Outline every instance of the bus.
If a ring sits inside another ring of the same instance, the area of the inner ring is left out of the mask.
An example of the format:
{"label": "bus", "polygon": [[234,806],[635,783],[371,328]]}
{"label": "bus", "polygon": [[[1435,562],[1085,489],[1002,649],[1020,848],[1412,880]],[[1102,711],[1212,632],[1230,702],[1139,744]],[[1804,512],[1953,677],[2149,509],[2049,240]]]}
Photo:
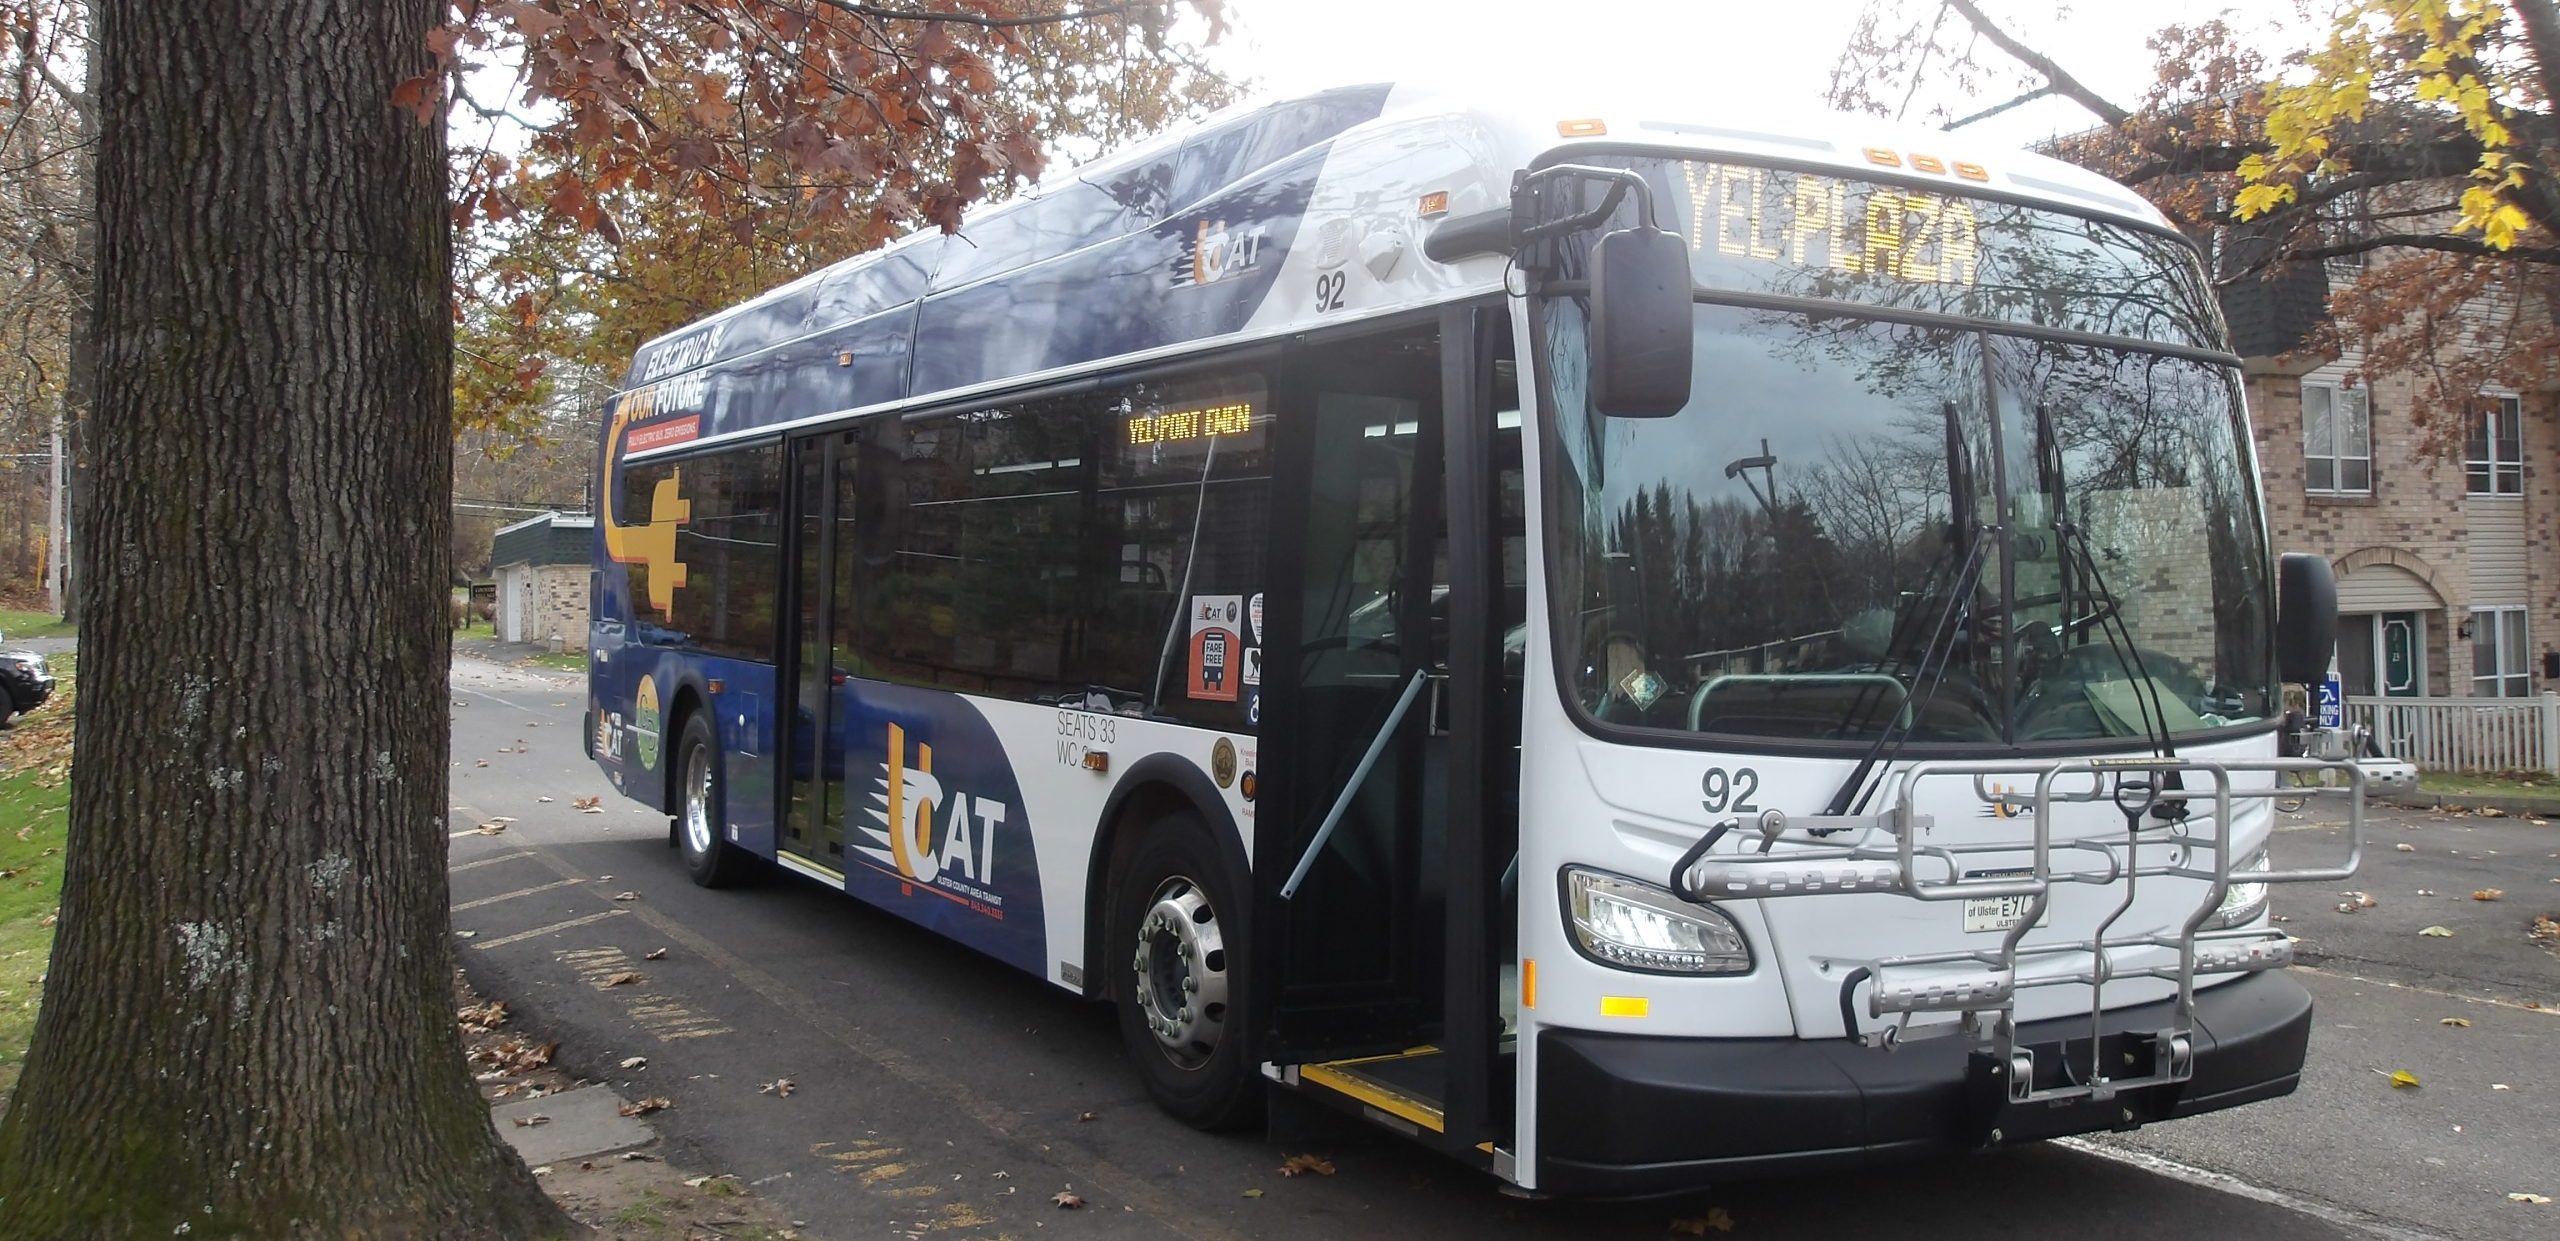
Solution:
{"label": "bus", "polygon": [[671,842],[699,884],[777,869],[870,903],[1115,1010],[1131,1064],[1162,1109],[1199,1127],[1308,1124],[1337,1112],[1423,1141],[1525,1192],[1611,1197],[2151,1123],[2286,1095],[2300,1080],[2311,1010],[2267,909],[2272,884],[2345,877],[2354,854],[2276,870],[2267,857],[2277,794],[2339,802],[2359,851],[2366,772],[2285,701],[2329,663],[2335,595],[2325,560],[2271,554],[2239,378],[2197,250],[2137,195],[2059,161],[1850,117],[1783,128],[1605,92],[1549,103],[1508,82],[1499,92],[1351,86],[1223,113],[971,216],[824,269],[645,344],[610,403],[601,450],[586,744],[620,793],[669,814]]}

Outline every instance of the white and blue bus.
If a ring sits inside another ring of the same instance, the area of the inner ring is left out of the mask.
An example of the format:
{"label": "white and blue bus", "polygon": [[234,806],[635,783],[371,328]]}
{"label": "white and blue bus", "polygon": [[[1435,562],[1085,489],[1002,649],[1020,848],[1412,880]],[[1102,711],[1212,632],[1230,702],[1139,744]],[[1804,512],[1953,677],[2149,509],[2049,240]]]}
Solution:
{"label": "white and blue bus", "polygon": [[[2349,871],[2269,868],[2272,797],[2322,740],[2283,700],[2327,666],[2332,618],[2326,562],[2271,555],[2234,358],[2194,248],[2135,194],[2061,162],[1847,118],[1785,130],[1602,96],[1557,108],[1500,95],[1363,85],[1228,113],[974,215],[958,237],[924,233],[813,274],[643,346],[611,406],[601,457],[588,746],[618,790],[668,814],[685,867],[707,886],[768,863],[903,916],[1117,1011],[1133,1065],[1166,1111],[1203,1127],[1328,1106],[1418,1138],[1528,1191],[1607,1196],[2150,1123],[2284,1095],[2299,1081],[2311,1012],[2266,909],[2270,884]],[[2361,772],[2324,789],[2360,814]]]}

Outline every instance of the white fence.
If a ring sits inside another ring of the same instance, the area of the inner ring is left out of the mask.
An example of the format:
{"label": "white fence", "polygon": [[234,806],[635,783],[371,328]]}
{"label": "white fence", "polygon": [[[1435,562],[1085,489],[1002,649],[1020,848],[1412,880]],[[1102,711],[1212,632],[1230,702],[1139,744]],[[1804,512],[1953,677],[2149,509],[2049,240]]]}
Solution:
{"label": "white fence", "polygon": [[2560,774],[2560,694],[2546,692],[2531,698],[2403,697],[2350,697],[2345,700],[2347,723],[2368,725],[2383,754],[2409,761],[2422,770],[2479,772],[2540,771]]}

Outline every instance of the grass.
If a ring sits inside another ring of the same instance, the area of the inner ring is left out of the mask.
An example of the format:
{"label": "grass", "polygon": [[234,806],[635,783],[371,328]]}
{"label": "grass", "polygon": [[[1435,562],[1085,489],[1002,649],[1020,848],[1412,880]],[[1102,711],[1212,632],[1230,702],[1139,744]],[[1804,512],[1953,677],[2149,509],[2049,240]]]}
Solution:
{"label": "grass", "polygon": [[37,1013],[60,900],[69,795],[70,728],[76,659],[63,655],[48,662],[61,683],[53,700],[21,720],[14,730],[0,734],[0,1101],[14,1088]]}
{"label": "grass", "polygon": [[0,609],[0,633],[11,639],[24,639],[70,636],[77,634],[76,627],[65,624],[50,612],[8,609]]}
{"label": "grass", "polygon": [[453,630],[454,636],[461,637],[494,639],[495,635],[494,625],[491,620],[473,617],[460,628]]}
{"label": "grass", "polygon": [[544,652],[529,656],[525,662],[540,667],[583,673],[588,670],[588,660],[584,652]]}
{"label": "grass", "polygon": [[2560,778],[2536,772],[2474,773],[2423,772],[2420,777],[2420,792],[2451,795],[2560,798]]}

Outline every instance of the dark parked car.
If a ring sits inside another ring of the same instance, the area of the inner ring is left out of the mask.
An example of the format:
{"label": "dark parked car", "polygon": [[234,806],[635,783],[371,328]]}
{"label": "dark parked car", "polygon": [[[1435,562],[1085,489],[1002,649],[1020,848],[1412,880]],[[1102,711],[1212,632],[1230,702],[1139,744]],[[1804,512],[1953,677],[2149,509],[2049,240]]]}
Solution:
{"label": "dark parked car", "polygon": [[32,652],[0,650],[0,727],[5,727],[18,715],[36,708],[46,701],[54,690],[56,681],[49,673],[44,656]]}

